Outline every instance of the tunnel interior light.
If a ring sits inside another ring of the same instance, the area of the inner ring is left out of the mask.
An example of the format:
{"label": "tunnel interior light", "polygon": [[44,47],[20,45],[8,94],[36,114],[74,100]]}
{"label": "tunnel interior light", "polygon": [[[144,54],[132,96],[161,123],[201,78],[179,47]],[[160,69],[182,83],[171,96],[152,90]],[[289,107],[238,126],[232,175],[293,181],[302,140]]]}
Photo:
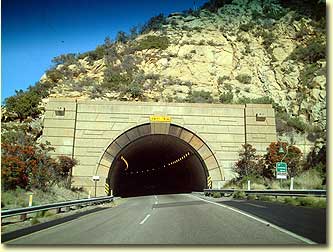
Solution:
{"label": "tunnel interior light", "polygon": [[[159,170],[167,167],[168,166],[172,166],[188,158],[191,154],[189,151],[178,158],[166,164],[164,164],[159,167],[157,167],[149,169],[133,172],[126,172],[124,173],[127,175],[139,174],[139,173],[141,174],[150,172],[155,171],[159,171]],[[124,170],[126,171],[126,169]]]}

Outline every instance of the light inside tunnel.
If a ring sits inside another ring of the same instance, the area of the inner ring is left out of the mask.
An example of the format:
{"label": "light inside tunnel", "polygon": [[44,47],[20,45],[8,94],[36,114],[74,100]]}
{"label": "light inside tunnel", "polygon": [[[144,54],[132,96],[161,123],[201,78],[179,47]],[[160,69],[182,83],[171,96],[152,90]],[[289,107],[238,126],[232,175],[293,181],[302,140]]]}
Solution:
{"label": "light inside tunnel", "polygon": [[109,175],[109,182],[115,196],[126,197],[144,195],[172,193],[179,193],[197,191],[202,191],[206,186],[207,177],[206,167],[200,156],[193,147],[183,140],[175,136],[163,134],[151,134],[139,138],[131,142],[120,151],[112,164]]}

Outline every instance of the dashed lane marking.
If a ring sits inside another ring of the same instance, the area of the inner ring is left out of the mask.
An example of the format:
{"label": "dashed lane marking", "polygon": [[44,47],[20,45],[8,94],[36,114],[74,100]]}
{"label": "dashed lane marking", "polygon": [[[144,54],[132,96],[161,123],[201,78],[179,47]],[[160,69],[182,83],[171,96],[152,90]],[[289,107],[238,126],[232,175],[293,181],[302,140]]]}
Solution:
{"label": "dashed lane marking", "polygon": [[147,219],[152,215],[148,214],[147,215],[139,224],[141,225],[144,224]]}

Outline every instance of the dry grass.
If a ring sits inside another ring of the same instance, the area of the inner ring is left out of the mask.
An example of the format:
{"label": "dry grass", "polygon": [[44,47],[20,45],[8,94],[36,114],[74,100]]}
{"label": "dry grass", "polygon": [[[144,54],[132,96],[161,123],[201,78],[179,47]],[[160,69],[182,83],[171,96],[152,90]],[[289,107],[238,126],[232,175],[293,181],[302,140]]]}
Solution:
{"label": "dry grass", "polygon": [[323,189],[322,182],[322,180],[318,171],[312,169],[312,170],[305,171],[305,172],[294,178],[294,188],[297,189]]}
{"label": "dry grass", "polygon": [[29,203],[29,195],[32,194],[33,196],[33,205],[39,205],[58,202],[78,199],[87,198],[88,194],[85,192],[74,192],[68,189],[54,185],[48,192],[44,192],[40,190],[33,190],[27,193],[25,190],[19,189],[8,191],[2,192],[1,199],[2,207],[7,209],[11,209],[21,207],[27,207]]}

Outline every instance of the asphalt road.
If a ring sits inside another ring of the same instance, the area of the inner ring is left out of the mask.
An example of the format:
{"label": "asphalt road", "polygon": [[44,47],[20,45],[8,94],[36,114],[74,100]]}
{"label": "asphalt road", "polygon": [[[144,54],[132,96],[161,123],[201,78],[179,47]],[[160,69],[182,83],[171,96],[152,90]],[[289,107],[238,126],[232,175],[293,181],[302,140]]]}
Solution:
{"label": "asphalt road", "polygon": [[110,208],[85,215],[67,222],[8,241],[6,244],[111,244],[211,244],[267,244],[271,245],[286,244],[308,244],[308,240],[262,220],[233,209],[227,206],[201,199],[194,194],[174,194],[170,195],[161,195],[126,198],[123,203],[114,208]]}

